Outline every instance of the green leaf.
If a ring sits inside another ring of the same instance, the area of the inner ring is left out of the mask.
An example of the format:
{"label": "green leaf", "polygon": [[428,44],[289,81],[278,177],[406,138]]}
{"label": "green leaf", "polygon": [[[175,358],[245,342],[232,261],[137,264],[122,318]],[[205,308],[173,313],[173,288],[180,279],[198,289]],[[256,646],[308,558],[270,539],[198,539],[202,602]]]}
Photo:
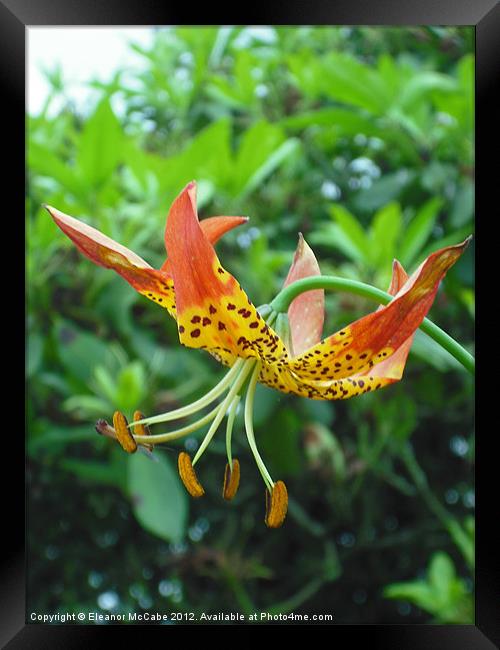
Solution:
{"label": "green leaf", "polygon": [[54,181],[74,196],[80,198],[85,195],[85,184],[76,174],[74,168],[59,156],[32,139],[29,143],[28,148],[28,162],[30,172],[36,174],[49,178]]}
{"label": "green leaf", "polygon": [[376,179],[370,187],[359,191],[354,198],[353,203],[356,209],[363,212],[375,210],[386,204],[387,202],[397,198],[405,187],[415,179],[415,170],[402,169],[396,172],[386,174],[379,179]]}
{"label": "green leaf", "polygon": [[319,59],[313,52],[303,52],[298,55],[289,56],[289,65],[302,91],[314,97],[326,96],[341,102],[365,109],[375,114],[383,114],[392,100],[390,88],[376,69],[361,62],[350,55],[333,51]]}
{"label": "green leaf", "polygon": [[28,438],[27,447],[28,452],[31,456],[35,456],[42,451],[56,454],[60,451],[61,447],[78,442],[87,441],[95,441],[97,435],[93,426],[89,424],[77,427],[62,427],[48,422],[44,424],[44,429],[43,433]]}
{"label": "green leaf", "polygon": [[447,594],[450,588],[450,584],[455,578],[455,568],[452,561],[446,553],[438,552],[433,555],[431,561],[428,574],[428,580],[431,587],[437,594]]}
{"label": "green leaf", "polygon": [[426,202],[418,211],[411,221],[405,232],[403,240],[399,248],[399,257],[402,264],[406,267],[411,265],[421,249],[428,239],[434,227],[439,211],[443,205],[443,200],[437,197],[435,197]]}
{"label": "green leaf", "polygon": [[462,182],[456,194],[452,207],[449,219],[450,225],[454,228],[460,228],[473,219],[474,207],[474,187],[472,181],[466,178]]}
{"label": "green leaf", "polygon": [[71,395],[71,396],[63,402],[63,409],[79,419],[87,419],[101,417],[105,413],[106,413],[117,406],[113,402],[107,401],[93,395],[79,394]]}
{"label": "green leaf", "polygon": [[71,474],[89,482],[107,485],[123,490],[125,486],[126,466],[127,457],[122,450],[118,449],[111,454],[111,462],[105,463],[69,458],[63,458],[60,462],[60,466]]}
{"label": "green leaf", "polygon": [[298,113],[283,118],[279,121],[279,125],[289,129],[298,130],[312,126],[330,126],[337,130],[343,135],[355,135],[361,133],[367,136],[378,136],[382,135],[382,129],[376,126],[372,116],[365,115],[351,110],[339,108],[324,108],[320,109]]}
{"label": "green leaf", "polygon": [[345,238],[349,243],[351,247],[355,252],[357,259],[366,263],[370,260],[371,255],[370,246],[370,242],[364,230],[357,219],[345,208],[339,204],[331,205],[330,212],[336,223],[343,233]]}
{"label": "green leaf", "polygon": [[453,92],[458,88],[455,80],[448,76],[434,71],[425,71],[412,76],[401,92],[398,99],[398,104],[403,108],[410,111],[415,104],[432,91],[438,90],[442,92]]}
{"label": "green leaf", "polygon": [[112,111],[108,98],[101,101],[93,114],[86,122],[80,137],[78,145],[77,166],[86,182],[92,187],[97,188],[106,182],[117,166],[122,157],[123,136],[120,124]]}
{"label": "green leaf", "polygon": [[424,609],[428,609],[429,606],[433,599],[433,595],[428,585],[423,581],[414,581],[416,582],[396,583],[386,586],[383,592],[384,596],[388,598],[409,601]]}
{"label": "green leaf", "polygon": [[134,361],[129,364],[119,372],[117,380],[115,399],[116,408],[125,412],[128,412],[136,408],[143,400],[147,386],[146,375],[144,365],[139,361]]}
{"label": "green leaf", "polygon": [[181,541],[185,536],[188,512],[188,505],[186,493],[182,487],[178,476],[169,459],[162,452],[155,451],[154,461],[139,452],[128,457],[128,489],[134,513],[138,521],[145,529],[161,538],[171,542]]}
{"label": "green leaf", "polygon": [[[154,171],[157,177],[162,204],[168,205],[188,182],[195,180],[199,181],[210,180],[217,188],[226,187],[232,170],[231,163],[230,138],[231,130],[230,122],[226,119],[222,119],[201,130],[181,153],[166,159],[155,157],[154,164]],[[202,204],[202,200],[198,200],[198,208]],[[149,157],[144,164],[149,164]]]}
{"label": "green leaf", "polygon": [[370,231],[370,258],[378,268],[388,267],[395,255],[396,242],[401,230],[402,224],[402,218],[400,205],[396,202],[392,202],[378,210],[373,219]]}
{"label": "green leaf", "polygon": [[467,226],[456,230],[451,234],[438,240],[433,241],[419,254],[418,259],[423,260],[427,258],[432,253],[439,249],[462,242],[467,236],[471,234],[471,226]]}
{"label": "green leaf", "polygon": [[465,520],[463,528],[456,520],[451,520],[448,525],[448,531],[454,542],[461,552],[467,563],[473,570],[475,562],[475,546],[474,537],[475,533],[474,520],[471,516],[470,520]]}
{"label": "green leaf", "polygon": [[300,436],[301,422],[299,416],[294,412],[285,410],[281,410],[273,413],[272,423],[272,427],[268,427],[262,434],[261,440],[263,452],[268,459],[271,473],[282,477],[298,475],[303,465],[303,461],[300,445]]}
{"label": "green leaf", "polygon": [[473,614],[471,597],[466,588],[464,581],[456,576],[455,568],[451,559],[446,553],[440,551],[432,555],[427,573],[426,580],[422,580],[388,585],[384,590],[384,597],[410,601],[435,616],[435,622],[450,623],[467,623],[472,622]]}
{"label": "green leaf", "polygon": [[59,358],[64,367],[66,372],[72,377],[86,383],[93,376],[94,369],[97,365],[101,364],[108,351],[108,346],[95,335],[80,330],[68,322],[60,320],[56,327],[56,337],[58,344],[58,352]]}
{"label": "green leaf", "polygon": [[435,341],[423,332],[417,329],[411,349],[411,355],[414,355],[427,362],[439,371],[444,372],[451,370],[457,370],[466,372],[464,368],[448,351],[443,348]]}
{"label": "green leaf", "polygon": [[297,149],[298,141],[291,139],[287,141],[281,128],[261,120],[247,130],[243,136],[236,157],[234,174],[232,183],[233,195],[244,195],[251,191],[269,175]]}
{"label": "green leaf", "polygon": [[308,236],[308,241],[313,245],[323,246],[333,248],[339,250],[350,259],[355,262],[366,264],[366,260],[364,255],[339,225],[326,223],[319,227]]}

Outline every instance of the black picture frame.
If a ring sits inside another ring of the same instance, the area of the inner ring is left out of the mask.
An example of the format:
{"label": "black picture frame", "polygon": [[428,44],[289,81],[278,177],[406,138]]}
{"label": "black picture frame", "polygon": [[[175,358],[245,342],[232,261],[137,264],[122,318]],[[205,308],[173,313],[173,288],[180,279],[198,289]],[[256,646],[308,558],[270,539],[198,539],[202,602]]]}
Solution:
{"label": "black picture frame", "polygon": [[[24,372],[20,370],[19,389],[14,380],[14,368],[20,368],[20,363],[9,362],[8,348],[24,345],[23,328],[15,322],[23,312],[25,290],[19,260],[25,245],[18,224],[24,214],[23,178],[25,178],[25,37],[29,26],[73,25],[156,25],[157,24],[474,25],[476,34],[476,246],[484,252],[477,259],[489,259],[485,220],[494,216],[500,130],[493,95],[500,78],[500,6],[495,0],[366,0],[288,2],[281,11],[268,6],[262,11],[252,5],[246,16],[236,16],[233,10],[218,11],[213,7],[167,7],[154,0],[107,0],[104,2],[84,2],[81,0],[0,0],[0,82],[2,86],[4,183],[2,197],[4,211],[4,242],[12,242],[6,246],[15,256],[14,264],[4,270],[9,303],[4,303],[4,323],[12,329],[3,335],[9,345],[3,347],[7,372],[3,374],[9,386],[4,412],[4,439],[9,432],[9,447],[5,447],[2,479],[4,480],[2,513],[4,543],[7,547],[2,556],[0,582],[0,642],[7,648],[86,648],[110,642],[112,633],[126,631],[127,635],[135,632],[128,627],[46,626],[25,623],[25,451],[18,418],[8,417],[14,408],[17,414],[22,404],[15,404],[14,396],[23,394]],[[493,648],[500,638],[498,610],[498,543],[493,531],[495,508],[490,504],[497,460],[491,446],[494,444],[496,419],[491,411],[480,418],[486,424],[478,431],[476,493],[477,493],[476,625],[434,626],[434,625],[340,626],[331,631],[333,644],[343,632],[350,643],[362,644],[366,640],[371,648],[398,649],[425,648],[427,650],[448,648],[479,650]],[[479,323],[477,341],[485,341],[494,336],[494,319],[480,313],[488,292],[483,285],[492,274],[477,264]],[[489,382],[481,378],[486,365],[479,356],[478,402],[476,413],[487,413],[487,398],[482,395]]]}

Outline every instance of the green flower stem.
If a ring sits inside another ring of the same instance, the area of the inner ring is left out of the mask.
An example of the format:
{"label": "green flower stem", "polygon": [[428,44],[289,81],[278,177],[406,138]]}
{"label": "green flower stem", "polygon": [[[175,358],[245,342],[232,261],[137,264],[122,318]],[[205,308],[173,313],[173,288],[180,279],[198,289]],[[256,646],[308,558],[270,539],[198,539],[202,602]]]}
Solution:
{"label": "green flower stem", "polygon": [[[285,287],[275,298],[271,303],[272,310],[279,314],[287,311],[290,304],[301,293],[315,289],[330,289],[343,291],[364,297],[384,305],[389,303],[394,297],[389,294],[372,286],[358,281],[331,276],[316,276],[299,280]],[[475,374],[475,358],[448,334],[425,317],[419,328],[439,344],[461,363],[471,374]]]}

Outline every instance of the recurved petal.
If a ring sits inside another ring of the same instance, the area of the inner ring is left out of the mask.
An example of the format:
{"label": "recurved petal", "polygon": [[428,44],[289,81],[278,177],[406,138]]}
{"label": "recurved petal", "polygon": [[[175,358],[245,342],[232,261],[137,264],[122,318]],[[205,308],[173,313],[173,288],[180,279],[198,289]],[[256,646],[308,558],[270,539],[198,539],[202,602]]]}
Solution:
{"label": "recurved petal", "polygon": [[[405,284],[409,277],[405,270],[401,264],[397,259],[394,259],[393,264],[392,275],[390,284],[387,292],[391,295],[395,296]],[[382,305],[379,309],[384,307]]]}
{"label": "recurved petal", "polygon": [[[397,264],[391,288],[396,294],[392,302],[349,325],[299,356],[280,364],[280,384],[286,386],[295,382],[304,391],[305,386],[309,387],[313,399],[337,399],[339,394],[345,398],[357,393],[375,389],[399,379],[402,374],[413,335],[432,305],[440,282],[448,270],[462,254],[471,238],[460,244],[444,248],[430,255],[420,266],[411,277],[404,281],[403,269]],[[275,377],[267,376],[267,380],[274,383]],[[378,365],[388,361],[378,369]]]}
{"label": "recurved petal", "polygon": [[[358,381],[364,377],[369,376],[373,378],[377,378],[377,382],[371,386],[379,388],[401,379],[409,352],[415,335],[413,333],[393,354],[383,361],[375,365],[375,366],[353,376],[352,378]],[[408,275],[398,260],[394,258],[391,282],[387,292],[394,297],[401,289],[408,280]],[[385,307],[381,305],[377,311],[379,311]],[[383,380],[383,384],[379,386],[379,380]]]}
{"label": "recurved petal", "polygon": [[[198,223],[210,243],[215,245],[220,238],[225,234],[236,227],[245,223],[248,221],[248,217],[234,216],[217,216],[204,219]],[[162,266],[161,270],[171,275],[171,265],[169,259],[167,259]],[[166,244],[166,232],[165,234],[165,246]]]}
{"label": "recurved petal", "polygon": [[65,214],[53,207],[45,205],[45,207],[58,226],[73,242],[82,253],[97,265],[114,270],[140,293],[168,310],[175,319],[175,298],[172,278],[167,274],[152,268],[148,263],[132,251],[85,223]]}
{"label": "recurved petal", "polygon": [[[288,312],[292,341],[292,355],[298,355],[318,343],[321,339],[324,321],[324,290],[320,289],[302,293],[291,303]],[[285,287],[298,280],[308,277],[322,275],[314,253],[300,233],[299,234],[299,241],[290,270],[284,284]]]}
{"label": "recurved petal", "polygon": [[170,211],[166,231],[166,247],[171,266],[176,298],[180,342],[189,347],[208,349],[216,358],[220,356],[227,360],[237,357],[259,357],[268,361],[274,361],[286,354],[285,346],[278,336],[264,321],[235,278],[222,267],[213,247],[203,232],[197,217],[195,192],[197,186],[192,181],[174,201]]}

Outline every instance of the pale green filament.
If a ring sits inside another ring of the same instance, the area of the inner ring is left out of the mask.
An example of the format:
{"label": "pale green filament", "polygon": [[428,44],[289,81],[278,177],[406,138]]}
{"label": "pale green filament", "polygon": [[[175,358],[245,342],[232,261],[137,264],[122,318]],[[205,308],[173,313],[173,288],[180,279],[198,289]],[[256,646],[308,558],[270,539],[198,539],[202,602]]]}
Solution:
{"label": "pale green filament", "polygon": [[140,435],[134,435],[135,441],[140,444],[156,444],[168,442],[175,440],[195,431],[214,419],[219,409],[219,405],[201,419],[200,419],[179,429],[165,433],[146,436]]}
{"label": "pale green filament", "polygon": [[129,424],[129,428],[133,428],[134,425],[141,424],[150,425],[182,418],[192,414],[200,410],[210,404],[222,394],[228,387],[231,383],[234,377],[240,371],[246,360],[238,358],[234,364],[221,381],[202,397],[191,404],[178,409],[146,418]]}
{"label": "pale green filament", "polygon": [[236,395],[233,400],[231,404],[227,422],[226,431],[226,449],[229,466],[232,472],[232,456],[231,445],[232,433],[234,422],[237,412],[238,405],[240,400],[240,396]]}
{"label": "pale green filament", "polygon": [[192,462],[193,467],[201,456],[212,439],[233,400],[240,390],[244,383],[254,364],[256,363],[254,359],[248,359],[244,361],[243,368],[222,403],[220,404],[218,412],[214,420],[200,446]]}
{"label": "pale green filament", "polygon": [[256,387],[262,363],[258,362],[255,367],[249,383],[246,396],[244,416],[246,433],[249,444],[259,470],[269,491],[274,487],[274,483],[257,449],[253,427],[253,407]]}

